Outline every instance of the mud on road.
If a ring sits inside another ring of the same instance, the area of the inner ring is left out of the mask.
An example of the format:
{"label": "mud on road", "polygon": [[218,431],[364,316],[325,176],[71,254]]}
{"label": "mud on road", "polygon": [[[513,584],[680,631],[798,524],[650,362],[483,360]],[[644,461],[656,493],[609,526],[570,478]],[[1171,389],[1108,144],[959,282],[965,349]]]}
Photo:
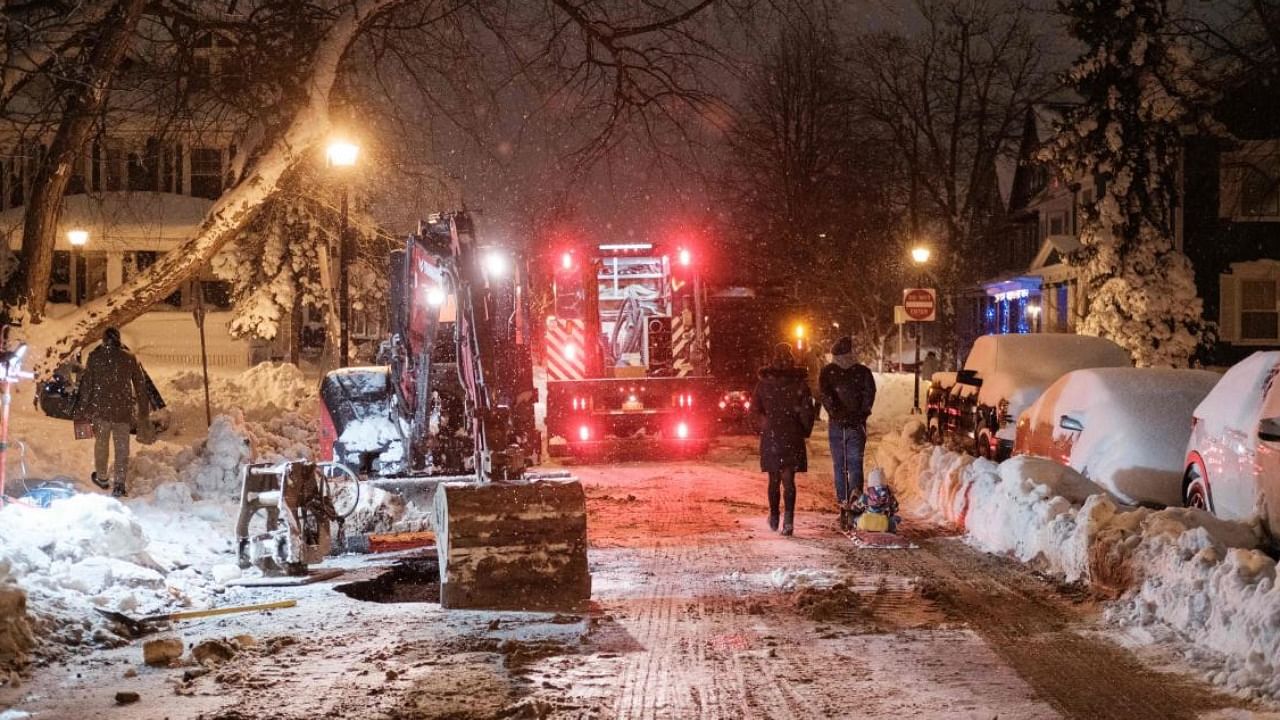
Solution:
{"label": "mud on road", "polygon": [[[788,539],[767,531],[763,477],[750,468],[750,456],[729,447],[702,462],[575,467],[587,490],[594,590],[591,612],[580,614],[449,612],[431,601],[429,579],[419,588],[405,565],[356,563],[339,583],[289,590],[300,606],[269,617],[235,617],[185,628],[187,642],[251,632],[258,641],[215,668],[145,668],[136,646],[98,652],[56,668],[44,668],[24,693],[22,707],[42,717],[169,718],[300,720],[304,718],[453,719],[514,718],[843,718],[878,717],[994,718],[1193,718],[1242,704],[1187,676],[1154,669],[1102,636],[1097,604],[1078,592],[1057,587],[1015,564],[981,554],[931,527],[910,528],[917,550],[859,550],[835,530],[835,515],[825,509],[831,475],[816,472],[802,478],[796,535]],[[139,691],[141,701],[123,708],[111,700],[117,690]]]}

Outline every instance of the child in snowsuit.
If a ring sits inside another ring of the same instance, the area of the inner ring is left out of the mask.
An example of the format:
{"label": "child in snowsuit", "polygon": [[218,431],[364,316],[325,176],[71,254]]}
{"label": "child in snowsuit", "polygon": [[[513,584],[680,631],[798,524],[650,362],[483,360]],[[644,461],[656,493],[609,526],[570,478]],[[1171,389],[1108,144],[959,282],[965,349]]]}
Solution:
{"label": "child in snowsuit", "polygon": [[870,532],[886,532],[895,533],[900,519],[898,515],[898,502],[891,489],[885,483],[884,473],[882,469],[876,468],[869,473],[866,491],[855,501],[853,509],[857,516],[857,529]]}

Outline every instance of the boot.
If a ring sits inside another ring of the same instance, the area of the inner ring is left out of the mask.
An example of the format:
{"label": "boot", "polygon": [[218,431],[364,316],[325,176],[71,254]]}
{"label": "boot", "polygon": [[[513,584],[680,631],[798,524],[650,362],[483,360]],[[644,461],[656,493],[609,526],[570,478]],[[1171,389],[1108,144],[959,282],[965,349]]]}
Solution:
{"label": "boot", "polygon": [[793,535],[793,511],[787,511],[784,515],[781,533],[784,536],[789,536]]}
{"label": "boot", "polygon": [[124,498],[128,497],[127,489],[124,483],[116,483],[112,490],[112,496],[116,498]]}
{"label": "boot", "polygon": [[779,515],[775,512],[770,514],[768,520],[770,530],[776,532],[779,527]]}
{"label": "boot", "polygon": [[850,529],[849,514],[850,516],[849,510],[841,505],[839,512],[839,529],[843,532]]}
{"label": "boot", "polygon": [[94,471],[91,474],[91,479],[92,483],[101,489],[106,490],[110,488],[110,485],[106,479],[99,476],[98,472]]}

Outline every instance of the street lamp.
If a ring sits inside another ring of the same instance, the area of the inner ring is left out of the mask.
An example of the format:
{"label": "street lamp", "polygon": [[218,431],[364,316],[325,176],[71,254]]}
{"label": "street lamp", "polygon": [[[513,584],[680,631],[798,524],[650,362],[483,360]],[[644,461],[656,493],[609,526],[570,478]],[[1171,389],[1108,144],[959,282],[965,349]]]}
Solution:
{"label": "street lamp", "polygon": [[[344,367],[350,365],[349,348],[350,303],[349,282],[349,259],[350,251],[348,237],[349,216],[348,183],[344,175],[341,185],[341,221],[338,242],[338,258],[339,350],[339,364]],[[329,166],[335,168],[349,168],[355,165],[359,152],[359,146],[345,140],[334,140],[327,146],[326,155]]]}
{"label": "street lamp", "polygon": [[806,335],[806,326],[802,323],[798,323],[794,329],[794,335],[796,339],[796,347],[798,351],[803,350],[804,342]]}
{"label": "street lamp", "polygon": [[[912,414],[921,414],[920,399],[921,349],[923,330],[923,324],[918,322],[915,341],[914,386]],[[931,254],[930,248],[923,246],[915,246],[910,252],[912,262],[917,266],[917,287],[922,287],[925,280],[925,274],[924,265],[929,261]]]}
{"label": "street lamp", "polygon": [[1029,304],[1026,309],[1026,311],[1031,321],[1031,326],[1030,331],[1037,334],[1040,330],[1039,320],[1041,312],[1041,306],[1038,304]]}
{"label": "street lamp", "polygon": [[73,304],[80,305],[80,296],[78,275],[80,250],[87,244],[89,237],[89,232],[82,229],[72,229],[67,232],[68,242],[71,248],[70,259],[70,293]]}

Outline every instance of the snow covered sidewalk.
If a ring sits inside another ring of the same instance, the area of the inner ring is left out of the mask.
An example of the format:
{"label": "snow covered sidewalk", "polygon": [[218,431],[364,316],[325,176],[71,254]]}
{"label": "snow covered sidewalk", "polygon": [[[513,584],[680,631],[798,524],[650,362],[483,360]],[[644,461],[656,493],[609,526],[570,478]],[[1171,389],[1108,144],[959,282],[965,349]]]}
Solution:
{"label": "snow covered sidewalk", "polygon": [[1253,528],[1218,520],[1204,512],[1178,508],[1155,510],[1125,506],[1071,469],[1040,458],[1018,457],[1000,464],[917,443],[922,429],[917,421],[879,444],[874,461],[885,469],[908,514],[964,530],[966,543],[989,552],[1009,555],[1070,582],[1086,582],[1096,591],[1116,599],[1107,612],[1108,620],[1131,630],[1130,635],[1177,648],[1211,681],[1247,697],[1280,700],[1280,594],[1276,584],[1276,562],[1255,548],[1259,539]]}

